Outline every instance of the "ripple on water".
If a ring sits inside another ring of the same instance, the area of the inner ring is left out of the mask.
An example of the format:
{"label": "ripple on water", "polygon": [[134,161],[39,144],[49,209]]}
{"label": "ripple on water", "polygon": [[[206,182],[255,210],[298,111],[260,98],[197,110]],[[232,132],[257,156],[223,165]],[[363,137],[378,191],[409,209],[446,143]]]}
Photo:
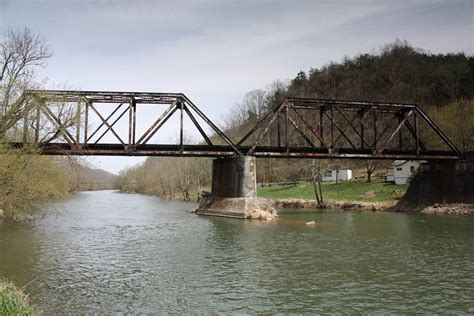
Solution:
{"label": "ripple on water", "polygon": [[[57,206],[63,212],[46,218],[35,227],[22,228],[21,224],[0,230],[0,273],[12,278],[22,284],[34,280],[28,287],[33,300],[46,314],[117,313],[150,313],[162,311],[180,314],[241,313],[437,313],[449,311],[454,314],[473,313],[474,256],[473,219],[399,214],[330,213],[296,211],[292,213],[281,212],[281,219],[266,223],[197,216],[186,212],[192,205],[137,195],[125,195],[107,191],[82,193]],[[313,220],[318,224],[309,228],[305,223]]]}

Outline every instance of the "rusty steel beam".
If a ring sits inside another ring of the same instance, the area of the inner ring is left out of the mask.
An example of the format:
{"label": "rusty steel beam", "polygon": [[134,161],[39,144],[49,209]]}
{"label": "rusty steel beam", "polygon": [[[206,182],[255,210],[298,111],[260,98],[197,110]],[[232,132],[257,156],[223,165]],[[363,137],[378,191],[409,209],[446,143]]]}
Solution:
{"label": "rusty steel beam", "polygon": [[336,144],[339,139],[339,137],[335,140],[334,139],[334,126],[338,130],[340,134],[339,136],[341,136],[342,135],[347,141],[351,146],[352,148],[356,148],[356,147],[351,141],[347,135],[345,134],[345,130],[342,129],[334,120],[334,114],[331,106],[331,109],[330,116],[325,112],[324,111],[324,115],[330,119],[331,125],[331,141],[332,145],[331,148],[334,149]]}
{"label": "rusty steel beam", "polygon": [[459,157],[463,158],[463,155],[442,131],[428,116],[419,106],[417,110],[420,115],[436,133],[448,146],[448,147],[456,153]]}
{"label": "rusty steel beam", "polygon": [[88,125],[89,115],[88,113],[89,109],[90,101],[86,100],[85,105],[85,114],[84,131],[84,143],[87,144],[88,140]]}
{"label": "rusty steel beam", "polygon": [[411,110],[406,114],[404,114],[404,116],[402,120],[398,125],[394,131],[392,133],[389,138],[385,141],[380,149],[380,151],[383,151],[393,138],[398,132],[401,129],[404,124],[413,113],[415,111]]}
{"label": "rusty steel beam", "polygon": [[295,112],[300,119],[307,127],[318,140],[319,140],[322,147],[326,147],[326,146],[323,139],[321,135],[320,136],[316,130],[318,127],[317,125],[315,129],[304,119],[304,117],[292,106],[293,111]]}
{"label": "rusty steel beam", "polygon": [[126,114],[129,110],[128,108],[124,108],[126,109],[116,118],[112,124],[110,124],[110,128],[108,127],[102,134],[94,143],[97,144],[107,133],[110,129],[111,128]]}
{"label": "rusty steel beam", "polygon": [[[86,143],[90,141],[95,134],[105,125],[105,122],[102,122],[93,132],[89,137],[88,139],[87,137]],[[107,121],[120,109],[123,104],[124,103],[121,103],[105,118],[105,121]]]}
{"label": "rusty steel beam", "polygon": [[314,144],[310,139],[310,138],[305,135],[303,131],[301,131],[301,130],[295,121],[291,118],[289,118],[289,120],[292,125],[297,131],[311,147],[317,147]]}
{"label": "rusty steel beam", "polygon": [[239,146],[243,144],[249,137],[255,133],[260,126],[276,112],[278,111],[280,107],[278,107],[268,112],[263,118],[259,120],[255,126],[245,135],[242,138],[236,145]]}
{"label": "rusty steel beam", "polygon": [[43,104],[39,104],[38,106],[42,112],[46,115],[50,122],[51,122],[57,126],[59,134],[60,132],[64,138],[71,146],[74,142],[74,138],[61,123],[59,119],[55,116],[47,106]]}
{"label": "rusty steel beam", "polygon": [[[213,157],[236,156],[232,146],[184,145],[182,155],[180,145],[146,145],[138,146],[131,151],[123,148],[123,146],[115,144],[100,144],[84,146],[82,150],[78,151],[74,151],[71,147],[65,144],[44,144],[39,147],[43,154],[56,155],[65,155],[69,154],[80,155],[111,155],[115,156],[119,155],[128,156],[204,156]],[[431,151],[421,152],[418,156],[415,151],[397,151],[399,150],[386,151],[382,154],[374,156],[370,150],[352,149],[340,150],[336,153],[324,148],[300,147],[290,147],[288,152],[285,147],[277,151],[271,147],[257,147],[254,151],[254,156],[262,158],[266,157],[277,158],[319,158],[323,159],[334,158],[363,159],[386,159],[393,160],[397,159],[410,160],[459,160],[460,158],[451,151]],[[240,147],[244,153],[250,151],[250,146]],[[23,146],[23,143],[12,143],[13,146],[19,147]]]}
{"label": "rusty steel beam", "polygon": [[355,119],[358,118],[362,128],[361,129],[362,134],[363,132],[363,121],[366,116],[369,112],[369,110],[366,111],[365,110],[361,116],[359,111],[356,115],[355,115],[351,121],[349,121],[342,111],[341,111],[339,107],[336,106],[336,108],[348,125],[360,138],[361,142],[361,147],[363,148],[365,143],[370,149],[370,146],[363,136],[353,125]]}
{"label": "rusty steel beam", "polygon": [[[143,140],[148,139],[149,139],[148,136],[152,133],[153,133],[150,138],[154,135],[159,128],[164,124],[163,120],[169,116],[173,115],[169,113],[173,112],[173,114],[175,109],[176,109],[176,102],[173,102],[162,114],[150,127],[142,136],[138,139],[137,144],[140,144]],[[131,139],[133,134],[132,129],[132,123],[130,123],[130,135]],[[134,119],[131,113],[131,117],[130,122],[134,121]],[[135,144],[135,142],[131,142],[131,144]],[[130,106],[132,108],[133,108],[131,104]]]}
{"label": "rusty steel beam", "polygon": [[187,114],[204,139],[208,145],[212,146],[213,145],[211,141],[206,134],[196,119],[192,114],[188,107],[186,107],[184,108]]}
{"label": "rusty steel beam", "polygon": [[[288,98],[278,106],[269,111],[235,144],[196,106],[183,93],[120,92],[100,91],[32,90],[24,96],[42,101],[32,105],[31,110],[36,106],[36,118],[28,112],[19,120],[23,119],[23,145],[29,142],[29,121],[35,130],[35,143],[39,140],[40,115],[44,114],[49,121],[57,128],[55,135],[61,135],[66,143],[39,143],[43,154],[151,156],[193,156],[220,157],[250,155],[265,158],[338,158],[361,159],[417,159],[430,160],[463,159],[462,154],[443,133],[417,105],[396,103],[318,99],[312,98]],[[153,136],[179,108],[179,140],[177,145],[146,144]],[[141,104],[167,105],[168,107],[136,142],[137,117],[137,107]],[[420,116],[451,150],[445,151],[428,150],[420,138]],[[48,102],[67,102],[76,106],[75,121],[64,127],[60,120],[48,107]],[[185,111],[204,139],[205,143],[198,145],[186,145],[184,138],[184,115]],[[114,129],[115,125],[128,111],[128,140],[126,144]],[[89,108],[96,113],[102,122],[90,136],[88,130]],[[197,118],[202,119],[214,132],[214,137],[221,139],[225,145],[213,145]],[[415,149],[403,149],[402,126],[407,128],[415,143]],[[368,143],[366,130],[371,124],[365,120],[369,114],[373,114],[373,145]],[[82,102],[85,104],[84,144],[80,143]],[[296,130],[299,143],[304,147],[292,147],[290,135],[291,126]],[[98,105],[116,107],[105,119],[97,109]],[[112,134],[118,139],[118,143],[106,144],[98,142],[108,133]],[[94,144],[88,143],[104,125],[107,127]],[[390,144],[392,140],[398,134],[398,147],[396,151]],[[277,133],[277,145],[272,145],[275,139],[269,135],[270,131]],[[253,135],[253,142],[248,146],[242,145]],[[351,139],[356,136],[361,146],[356,146]],[[67,130],[76,126],[76,132],[74,136]],[[313,142],[311,134],[318,140],[319,147]],[[389,130],[393,131],[385,141],[385,135]],[[413,127],[409,119],[410,115],[414,117]],[[393,120],[399,116],[398,124],[394,125]],[[120,111],[123,104],[128,105],[124,111]],[[117,112],[121,114],[110,123]],[[282,125],[286,126],[282,136]],[[8,143],[15,147],[19,143]],[[299,128],[302,121],[305,128]],[[306,143],[300,143],[300,136]],[[347,141],[339,144],[341,138]],[[300,109],[310,111],[301,113]]]}
{"label": "rusty steel beam", "polygon": [[112,127],[96,109],[93,104],[92,102],[90,105],[90,107],[97,115],[102,121],[109,129],[112,133],[120,142],[124,147],[125,145],[125,144],[123,140],[121,138]]}
{"label": "rusty steel beam", "polygon": [[[405,123],[405,125],[414,139],[416,139],[417,135],[416,137],[417,131],[412,126],[408,120]],[[418,137],[419,146],[422,151],[426,151],[427,149],[422,140]]]}
{"label": "rusty steel beam", "polygon": [[200,111],[198,107],[193,104],[184,94],[183,97],[186,102],[197,115],[209,125],[220,138],[230,146],[231,146],[237,155],[241,156],[242,154],[236,145],[218,128],[204,113]]}
{"label": "rusty steel beam", "polygon": [[[284,102],[278,107],[276,111],[272,112],[273,115],[269,116],[269,121],[263,129],[264,130],[261,130],[253,144],[249,152],[247,152],[247,155],[251,155],[257,146],[257,145],[263,136],[268,130],[268,129],[272,123],[281,111],[287,106],[287,102]],[[256,131],[255,127],[252,131]],[[238,142],[241,143],[242,141]]]}
{"label": "rusty steel beam", "polygon": [[167,111],[164,116],[162,114],[162,119],[159,118],[159,121],[153,129],[147,136],[143,135],[140,140],[135,144],[137,145],[142,144],[146,144],[156,133],[168,120],[177,110],[178,109],[176,105],[177,104],[174,104],[169,112]]}

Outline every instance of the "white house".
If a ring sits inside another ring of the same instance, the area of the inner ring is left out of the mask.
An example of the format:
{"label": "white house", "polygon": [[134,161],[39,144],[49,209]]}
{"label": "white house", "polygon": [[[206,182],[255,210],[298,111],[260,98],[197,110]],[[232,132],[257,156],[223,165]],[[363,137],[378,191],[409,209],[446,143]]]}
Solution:
{"label": "white house", "polygon": [[420,161],[414,161],[396,160],[393,164],[393,170],[394,176],[387,176],[387,181],[391,182],[395,182],[395,184],[400,185],[409,183],[419,167],[421,163]]}
{"label": "white house", "polygon": [[324,182],[331,181],[336,181],[337,176],[338,177],[338,180],[341,181],[346,181],[352,179],[352,170],[348,169],[339,169],[339,174],[337,175],[337,170],[327,170],[323,176],[323,180]]}

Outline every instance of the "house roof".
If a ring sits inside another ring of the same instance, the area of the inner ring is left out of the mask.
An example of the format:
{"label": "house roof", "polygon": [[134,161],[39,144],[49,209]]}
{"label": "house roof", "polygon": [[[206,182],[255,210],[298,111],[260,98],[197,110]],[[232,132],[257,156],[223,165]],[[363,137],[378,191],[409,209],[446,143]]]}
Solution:
{"label": "house roof", "polygon": [[392,165],[394,167],[398,167],[403,165],[409,162],[416,162],[420,163],[420,161],[406,160],[395,160]]}
{"label": "house roof", "polygon": [[408,162],[407,160],[395,160],[392,165],[395,167],[401,166],[402,165]]}

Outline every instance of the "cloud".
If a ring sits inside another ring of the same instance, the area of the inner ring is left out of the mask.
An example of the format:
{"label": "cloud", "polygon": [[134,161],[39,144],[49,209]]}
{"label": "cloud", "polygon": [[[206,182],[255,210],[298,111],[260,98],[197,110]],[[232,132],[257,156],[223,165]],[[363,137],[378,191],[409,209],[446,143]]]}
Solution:
{"label": "cloud", "polygon": [[7,28],[27,25],[44,36],[51,44],[56,54],[42,75],[57,83],[66,83],[72,88],[94,90],[155,91],[184,92],[212,119],[217,120],[250,89],[264,88],[276,79],[286,80],[295,76],[298,71],[322,66],[330,61],[338,61],[344,57],[379,49],[384,44],[397,38],[406,39],[415,46],[424,48],[436,53],[455,51],[464,51],[469,54],[473,53],[472,1],[407,1],[402,2],[369,0],[361,1],[220,1],[214,0],[194,1],[11,1],[0,0],[0,32]]}

